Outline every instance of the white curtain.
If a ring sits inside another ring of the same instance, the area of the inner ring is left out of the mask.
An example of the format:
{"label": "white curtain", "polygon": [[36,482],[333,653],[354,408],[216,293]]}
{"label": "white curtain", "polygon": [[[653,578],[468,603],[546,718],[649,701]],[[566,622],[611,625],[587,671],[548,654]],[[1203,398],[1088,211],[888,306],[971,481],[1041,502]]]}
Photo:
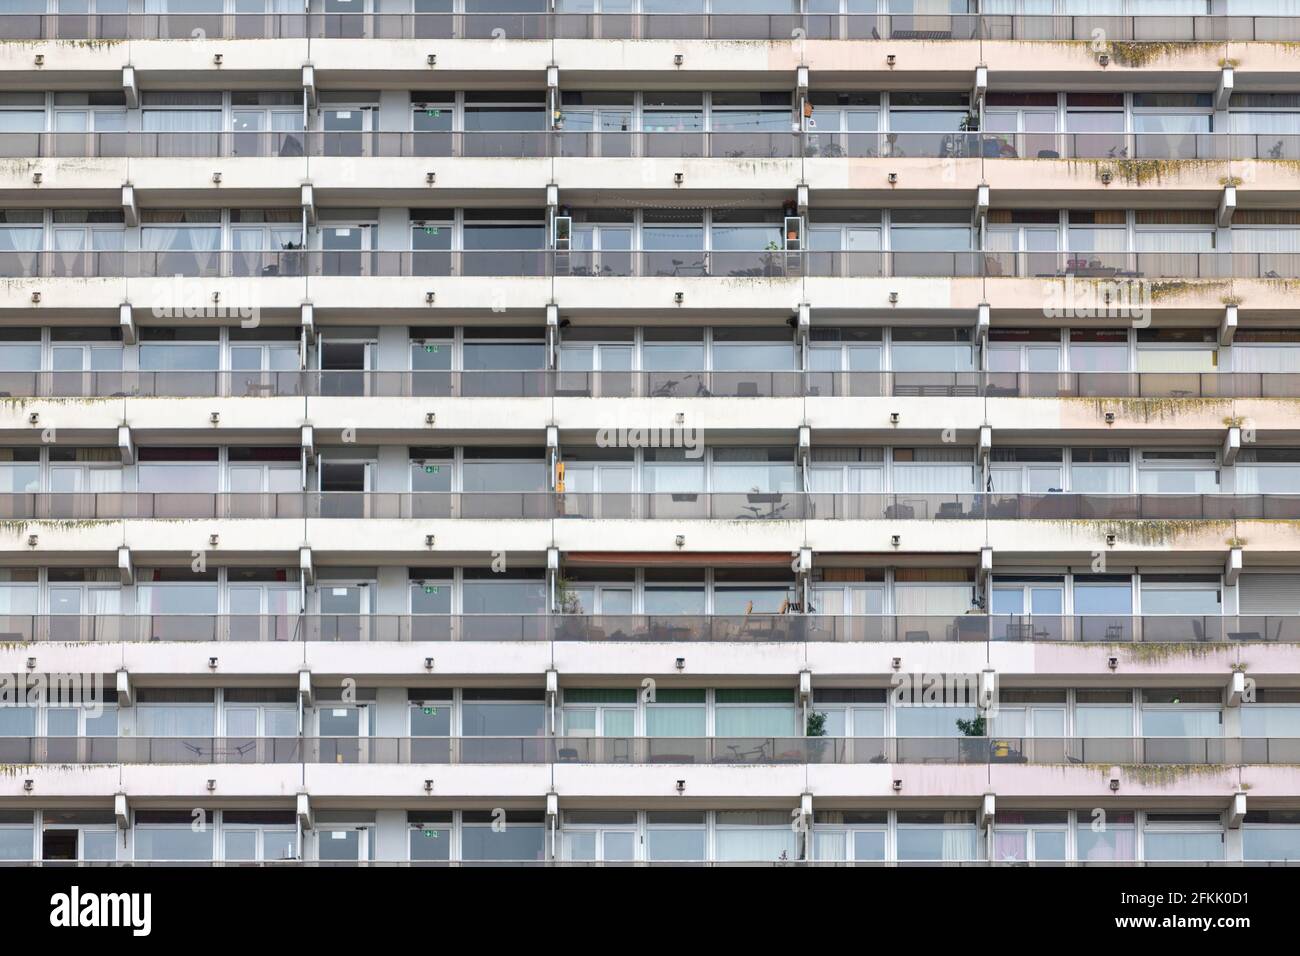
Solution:
{"label": "white curtain", "polygon": [[1300,134],[1300,112],[1283,112],[1250,111],[1230,113],[1231,132],[1239,134],[1266,134],[1295,135]]}
{"label": "white curtain", "polygon": [[214,726],[214,707],[210,705],[139,704],[137,708],[137,719],[136,736],[147,737],[176,736],[212,736]]}
{"label": "white curtain", "polygon": [[42,227],[24,228],[7,227],[9,228],[0,228],[0,251],[15,251],[24,252],[40,250],[42,242]]}
{"label": "white curtain", "polygon": [[1140,229],[1135,232],[1135,247],[1137,252],[1190,253],[1210,252],[1214,250],[1214,230],[1210,228],[1193,230],[1162,230]]}
{"label": "white curtain", "polygon": [[971,608],[972,588],[971,583],[925,584],[910,584],[900,583],[895,585],[895,614],[906,616],[945,615],[962,614]]}
{"label": "white curtain", "polygon": [[1282,344],[1237,345],[1232,350],[1233,371],[1250,372],[1300,372],[1300,345]]}
{"label": "white curtain", "polygon": [[189,110],[181,109],[155,110],[143,111],[143,131],[148,132],[171,133],[199,133],[219,131],[221,126],[221,112],[216,110]]}
{"label": "white curtain", "polygon": [[757,861],[794,860],[798,858],[797,835],[790,826],[762,827],[716,830],[716,845],[717,859],[723,861],[738,861],[753,862]]}
{"label": "white curtain", "polygon": [[1267,228],[1253,227],[1233,230],[1233,252],[1274,253],[1300,253],[1300,227],[1273,227]]}
{"label": "white curtain", "polygon": [[98,617],[106,615],[120,615],[121,601],[121,593],[119,589],[103,588],[89,588],[86,593],[86,615],[93,617]]}
{"label": "white curtain", "polygon": [[183,227],[163,226],[147,226],[142,229],[142,245],[146,251],[217,251],[220,247],[221,227],[215,226]]}
{"label": "white curtain", "polygon": [[909,463],[894,465],[894,480],[895,490],[900,493],[969,493],[975,490],[974,468],[971,464],[943,464],[937,463],[921,464]]}

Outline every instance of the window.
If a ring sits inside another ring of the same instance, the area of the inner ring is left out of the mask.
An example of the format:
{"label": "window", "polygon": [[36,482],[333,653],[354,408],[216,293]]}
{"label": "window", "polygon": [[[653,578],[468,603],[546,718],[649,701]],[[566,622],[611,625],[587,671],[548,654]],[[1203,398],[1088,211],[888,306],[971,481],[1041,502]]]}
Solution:
{"label": "window", "polygon": [[650,737],[706,737],[707,717],[705,690],[701,689],[660,688],[656,690],[655,700],[646,702],[646,734]]}
{"label": "window", "polygon": [[900,372],[965,372],[974,370],[974,354],[971,342],[971,332],[966,329],[916,329],[894,328],[891,356],[893,370]]}
{"label": "window", "polygon": [[461,859],[469,861],[513,862],[518,863],[538,862],[545,859],[547,837],[542,813],[509,809],[502,820],[491,812],[467,811],[462,812]]}
{"label": "window", "polygon": [[1075,737],[1100,739],[1132,737],[1134,711],[1132,693],[1128,690],[1077,689],[1074,719]]}
{"label": "window", "polygon": [[1234,469],[1235,491],[1240,494],[1293,494],[1300,485],[1300,449],[1248,448],[1240,450]]}
{"label": "window", "polygon": [[440,862],[450,860],[453,816],[451,812],[407,811],[409,859],[414,862]]}
{"label": "window", "polygon": [[991,491],[1014,494],[1040,494],[1061,492],[1063,488],[1062,450],[1058,449],[1042,448],[994,448],[992,452],[990,468]]}
{"label": "window", "polygon": [[540,737],[546,733],[546,709],[542,691],[473,689],[466,688],[462,697],[461,728],[463,736],[508,737]]}
{"label": "window", "polygon": [[283,861],[299,859],[297,826],[293,814],[270,811],[251,811],[227,810],[222,813],[221,829],[224,860],[228,862]]}
{"label": "window", "polygon": [[1070,471],[1071,491],[1082,494],[1127,494],[1130,489],[1130,457],[1128,449],[1076,448],[1072,450]]}
{"label": "window", "polygon": [[27,494],[40,492],[40,448],[0,448],[0,494]]}
{"label": "window", "polygon": [[897,816],[897,857],[898,861],[955,862],[975,860],[981,857],[980,834],[972,812],[965,811],[899,812]]}
{"label": "window", "polygon": [[547,490],[549,483],[548,467],[543,452],[529,449],[485,448],[464,450],[462,490],[466,492],[534,492]]}
{"label": "window", "polygon": [[1143,615],[1219,615],[1222,611],[1221,591],[1217,577],[1209,580],[1189,580],[1187,576],[1145,575],[1142,580],[1141,591],[1141,606]]}
{"label": "window", "polygon": [[1065,860],[1068,825],[1068,811],[999,811],[995,816],[993,842],[993,860],[1001,862],[1045,862]]}
{"label": "window", "polygon": [[220,347],[217,330],[195,330],[152,328],[141,329],[141,342],[139,346],[139,361],[141,369],[147,371],[189,371],[193,370],[214,371],[220,369]]}
{"label": "window", "polygon": [[646,814],[646,858],[651,861],[699,862],[706,859],[706,832],[704,812],[650,811]]}
{"label": "window", "polygon": [[882,862],[886,859],[887,813],[880,811],[816,811],[814,815],[814,859],[820,861]]}
{"label": "window", "polygon": [[714,448],[712,459],[712,487],[715,492],[763,494],[795,492],[799,487],[791,449],[738,448]]}
{"label": "window", "polygon": [[[215,830],[213,811],[200,809],[195,811],[136,811],[133,829],[135,860],[145,861],[203,862],[213,860],[213,841]],[[203,823],[201,827],[194,827],[195,822]]]}
{"label": "window", "polygon": [[720,329],[714,332],[713,355],[713,369],[718,370],[743,371],[782,371],[797,369],[798,350],[787,334],[776,332],[772,334],[756,331]]}
{"label": "window", "polygon": [[777,689],[731,689],[721,688],[715,691],[715,737],[788,737],[803,736],[799,721],[800,712],[794,701],[792,691]]}
{"label": "window", "polygon": [[1128,333],[1123,330],[1087,331],[1071,330],[1069,336],[1069,352],[1070,370],[1080,372],[1123,372],[1129,369],[1129,356]]}
{"label": "window", "polygon": [[797,860],[801,858],[800,836],[791,825],[790,813],[779,811],[718,811],[715,816],[715,858],[719,861],[753,862]]}
{"label": "window", "polygon": [[563,816],[563,859],[578,861],[628,862],[636,859],[637,830],[636,813],[621,811],[566,811]]}
{"label": "window", "polygon": [[566,688],[563,693],[563,735],[574,737],[604,736],[609,737],[631,737],[635,735],[637,696],[636,689],[610,688],[587,689],[581,688]]}
{"label": "window", "polygon": [[1243,821],[1242,832],[1242,845],[1243,859],[1262,861],[1300,861],[1300,812],[1272,810],[1247,813]]}
{"label": "window", "polygon": [[0,810],[0,861],[29,861],[35,859],[34,850],[35,827],[32,812],[25,811]]}
{"label": "window", "polygon": [[1172,691],[1162,690],[1144,690],[1141,713],[1142,735],[1149,738],[1209,738],[1222,736],[1222,704],[1214,693],[1201,690]]}
{"label": "window", "polygon": [[1223,856],[1223,833],[1218,814],[1147,813],[1143,829],[1144,856],[1147,861],[1182,861],[1195,862],[1221,860]]}
{"label": "window", "polygon": [[165,689],[141,688],[135,709],[136,737],[211,737],[215,735],[216,710],[212,690]]}
{"label": "window", "polygon": [[1139,453],[1138,466],[1138,492],[1146,494],[1210,494],[1219,492],[1219,472],[1216,451],[1179,451],[1145,450]]}
{"label": "window", "polygon": [[1130,811],[1123,811],[1090,809],[1076,811],[1076,827],[1075,831],[1076,857],[1079,861],[1103,863],[1114,861],[1130,861],[1136,858],[1136,831],[1134,823],[1134,814]]}
{"label": "window", "polygon": [[897,493],[970,493],[976,490],[973,449],[958,447],[939,447],[935,448],[894,448],[893,453],[893,482]]}
{"label": "window", "polygon": [[547,600],[545,582],[541,577],[521,576],[505,574],[497,575],[488,570],[484,576],[480,576],[481,569],[467,569],[462,588],[463,614],[545,614]]}
{"label": "window", "polygon": [[1138,333],[1137,352],[1137,371],[1142,372],[1216,372],[1218,365],[1218,344],[1202,330],[1165,330],[1139,329]]}

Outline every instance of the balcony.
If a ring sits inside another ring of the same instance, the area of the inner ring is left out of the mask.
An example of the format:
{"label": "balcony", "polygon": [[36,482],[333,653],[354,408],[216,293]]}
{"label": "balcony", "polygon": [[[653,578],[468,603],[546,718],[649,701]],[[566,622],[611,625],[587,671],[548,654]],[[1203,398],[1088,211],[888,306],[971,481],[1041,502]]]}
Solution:
{"label": "balcony", "polygon": [[1300,41],[1300,25],[1293,17],[1106,15],[1066,16],[973,14],[935,15],[892,14],[806,15],[795,11],[788,13],[721,14],[435,13],[338,14],[328,13],[208,13],[67,15],[9,14],[0,17],[0,40],[118,40],[189,39],[198,34],[210,39],[492,39],[498,35],[521,40],[584,39],[740,40],[785,41],[800,35],[812,40],[879,40],[1092,41],[1098,30],[1110,41],[1151,42]]}
{"label": "balcony", "polygon": [[[1125,281],[1144,279],[1300,279],[1300,253],[1031,252],[967,251],[725,251],[675,250],[593,252],[530,250],[362,251],[283,250],[279,251],[188,251],[0,252],[0,278],[330,277],[628,277],[760,279],[916,277],[981,278],[1004,277]],[[1143,290],[1136,283],[1131,297],[1137,300]]]}
{"label": "balcony", "polygon": [[529,614],[421,615],[216,615],[202,614],[0,615],[0,642],[132,643],[161,642],[285,643],[290,642],[476,642],[721,643],[838,644],[919,642],[1216,643],[1231,645],[1247,643],[1300,644],[1300,615],[1073,615],[970,615],[864,615],[860,616],[779,614],[653,616],[649,615],[598,616]]}
{"label": "balcony", "polygon": [[842,520],[1080,520],[1103,521],[1144,520],[1300,520],[1300,495],[1166,494],[1089,494],[933,493],[851,494],[782,492],[692,492],[600,493],[533,491],[509,492],[309,492],[269,493],[140,492],[0,494],[0,520],[261,519],[566,519],[633,520],[682,519],[738,521]]}
{"label": "balcony", "polygon": [[348,370],[238,371],[198,369],[155,371],[83,371],[0,370],[0,397],[112,398],[135,397],[316,397],[673,398],[921,397],[926,398],[1021,397],[1052,398],[1300,398],[1300,372],[1157,372],[743,371],[577,371],[523,370],[419,371]]}
{"label": "balcony", "polygon": [[1031,159],[1292,160],[1300,158],[1300,134],[1159,133],[819,132],[629,132],[538,130],[532,131],[362,132],[294,131],[260,132],[118,132],[94,133],[0,132],[0,157],[38,159],[83,158],[292,158],[315,157],[382,158],[554,158],[871,159]]}
{"label": "balcony", "polygon": [[1229,766],[1295,764],[1300,761],[1300,738],[1177,737],[1095,738],[934,737],[918,738],[744,737],[536,737],[287,737],[281,738],[161,737],[0,737],[0,763],[26,765],[53,764],[400,764],[615,764],[648,765],[906,764],[953,765],[1028,764],[1184,765]]}

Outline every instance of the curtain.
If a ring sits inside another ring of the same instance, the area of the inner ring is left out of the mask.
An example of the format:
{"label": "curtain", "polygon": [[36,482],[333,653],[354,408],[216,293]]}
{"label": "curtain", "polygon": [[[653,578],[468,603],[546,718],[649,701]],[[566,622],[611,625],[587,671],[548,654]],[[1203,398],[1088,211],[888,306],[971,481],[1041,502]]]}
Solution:
{"label": "curtain", "polygon": [[701,493],[704,488],[704,463],[678,463],[654,462],[644,464],[642,478],[643,488],[646,492],[669,493]]}
{"label": "curtain", "polygon": [[1280,253],[1300,253],[1300,228],[1256,228],[1233,229],[1233,252]]}
{"label": "curtain", "polygon": [[1137,371],[1142,372],[1211,372],[1217,369],[1217,350],[1212,344],[1201,347],[1177,348],[1139,348],[1137,355]]}
{"label": "curtain", "polygon": [[1300,345],[1276,344],[1262,345],[1237,345],[1232,350],[1233,371],[1248,372],[1300,372]]}
{"label": "curtain", "polygon": [[900,493],[969,493],[975,491],[975,481],[973,465],[968,464],[958,465],[933,463],[924,465],[912,464],[896,464],[894,470],[895,490]]}
{"label": "curtain", "polygon": [[121,602],[121,593],[119,589],[103,588],[88,588],[86,594],[86,613],[92,617],[96,617],[120,614]]}
{"label": "curtain", "polygon": [[917,585],[895,584],[895,613],[899,615],[943,615],[962,614],[971,608],[972,586],[969,582],[954,584],[935,584]]}
{"label": "curtain", "polygon": [[1149,829],[1144,832],[1145,846],[1145,856],[1146,860],[1163,861],[1185,860],[1190,861],[1217,860],[1222,858],[1223,852],[1222,835],[1218,832],[1197,832],[1193,831],[1179,832],[1153,831]]}
{"label": "curtain", "polygon": [[1135,854],[1135,830],[1129,826],[1119,826],[1109,823],[1104,831],[1092,831],[1090,822],[1085,822],[1081,813],[1076,836],[1078,859],[1088,861],[1134,860]]}
{"label": "curtain", "polygon": [[942,860],[947,861],[964,861],[976,859],[977,832],[972,828],[955,829],[951,828],[944,828],[942,841],[943,851]]}
{"label": "curtain", "polygon": [[717,859],[721,861],[745,861],[798,860],[798,837],[790,826],[776,827],[761,827],[738,829],[720,829],[716,831],[716,847]]}
{"label": "curtain", "polygon": [[649,705],[646,711],[646,723],[647,735],[651,737],[701,737],[705,735],[705,711],[703,707],[668,707]]}
{"label": "curtain", "polygon": [[42,235],[43,231],[41,227],[27,228],[10,228],[0,228],[0,251],[15,251],[24,252],[40,250],[42,242]]}
{"label": "curtain", "polygon": [[715,732],[717,737],[785,737],[802,736],[798,726],[798,709],[792,706],[725,706],[717,708],[715,716]]}
{"label": "curtain", "polygon": [[221,231],[219,226],[203,227],[168,227],[156,226],[147,226],[142,229],[142,245],[146,251],[214,251],[220,248]]}
{"label": "curtain", "polygon": [[1300,134],[1300,112],[1234,112],[1229,114],[1232,132],[1238,134],[1262,134],[1295,135]]}
{"label": "curtain", "polygon": [[1214,230],[1208,228],[1192,230],[1160,230],[1140,229],[1135,232],[1135,247],[1137,252],[1154,253],[1189,253],[1210,252],[1214,250]]}
{"label": "curtain", "polygon": [[1027,847],[1028,835],[1027,831],[995,831],[994,838],[994,861],[1022,861],[1027,859]]}
{"label": "curtain", "polygon": [[210,705],[188,705],[184,706],[139,704],[137,708],[136,736],[145,737],[184,736],[211,736],[214,731],[214,707]]}
{"label": "curtain", "polygon": [[814,855],[816,860],[823,861],[841,861],[846,859],[846,834],[842,831],[814,832]]}

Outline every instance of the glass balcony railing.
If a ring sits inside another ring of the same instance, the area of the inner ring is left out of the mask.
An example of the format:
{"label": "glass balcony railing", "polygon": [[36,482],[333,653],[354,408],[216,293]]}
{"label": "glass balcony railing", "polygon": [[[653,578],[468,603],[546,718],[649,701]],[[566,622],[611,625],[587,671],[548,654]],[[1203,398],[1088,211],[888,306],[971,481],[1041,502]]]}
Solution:
{"label": "glass balcony railing", "polygon": [[1300,25],[1293,16],[1124,15],[1048,15],[945,13],[800,14],[793,4],[790,12],[669,14],[555,12],[338,14],[334,13],[214,13],[6,14],[0,17],[0,40],[70,40],[228,39],[492,39],[500,37],[523,40],[580,39],[688,39],[790,41],[797,37],[819,40],[992,40],[1093,41],[1098,31],[1110,41],[1142,42],[1294,41],[1300,39]]}
{"label": "glass balcony railing", "polygon": [[1290,279],[1300,277],[1300,252],[1101,252],[902,251],[650,250],[637,251],[463,250],[421,251],[295,251],[0,251],[0,278],[230,277],[243,278],[310,277],[632,277],[762,279],[917,277],[1004,277],[1127,281],[1133,308],[1142,304],[1143,288],[1132,280],[1176,278],[1195,279],[1243,278]]}
{"label": "glass balcony railing", "polygon": [[451,764],[603,764],[653,765],[902,764],[961,765],[1019,764],[1200,765],[1223,766],[1294,764],[1300,762],[1300,738],[1175,737],[1095,738],[1001,737],[558,737],[241,737],[170,737],[0,737],[0,762],[8,764]]}
{"label": "glass balcony railing", "polygon": [[328,397],[697,398],[905,397],[1166,398],[1300,398],[1300,372],[1150,372],[752,371],[557,371],[543,370],[404,371],[352,370],[233,371],[197,369],[156,371],[58,371],[0,370],[0,397]]}
{"label": "glass balcony railing", "polygon": [[1214,520],[1253,519],[1289,521],[1300,519],[1300,494],[1252,494],[900,493],[860,494],[780,492],[687,492],[603,493],[532,491],[509,492],[369,492],[329,491],[266,493],[141,492],[106,493],[0,493],[0,519],[107,520],[152,519],[577,519],[630,520],[685,519],[770,521],[783,520]]}
{"label": "glass balcony railing", "polygon": [[1035,861],[1013,860],[945,860],[923,861],[901,860],[685,860],[587,861],[558,859],[536,860],[370,860],[356,861],[334,860],[259,860],[253,861],[187,860],[44,861],[0,859],[0,869],[9,867],[84,868],[114,867],[147,868],[154,867],[251,868],[476,868],[491,867],[562,868],[662,868],[666,867],[721,868],[751,867],[840,868],[951,867],[962,868],[1013,867],[1046,868],[1120,867],[1125,868],[1170,867],[1224,868],[1300,866],[1300,860],[1093,860]]}
{"label": "glass balcony railing", "polygon": [[755,614],[741,615],[554,615],[540,614],[394,615],[226,615],[204,614],[0,615],[0,642],[343,642],[459,642],[742,643],[1048,642],[1123,644],[1138,642],[1191,644],[1300,643],[1300,615],[988,615],[977,613],[938,615],[881,615]]}
{"label": "glass balcony railing", "polygon": [[1300,157],[1300,134],[1138,133],[822,132],[756,131],[642,132],[560,131],[385,132],[116,132],[98,133],[0,132],[0,158],[231,158],[374,157],[397,158],[700,158],[733,159],[955,158],[1022,159],[1085,158],[1191,160],[1294,160]]}

